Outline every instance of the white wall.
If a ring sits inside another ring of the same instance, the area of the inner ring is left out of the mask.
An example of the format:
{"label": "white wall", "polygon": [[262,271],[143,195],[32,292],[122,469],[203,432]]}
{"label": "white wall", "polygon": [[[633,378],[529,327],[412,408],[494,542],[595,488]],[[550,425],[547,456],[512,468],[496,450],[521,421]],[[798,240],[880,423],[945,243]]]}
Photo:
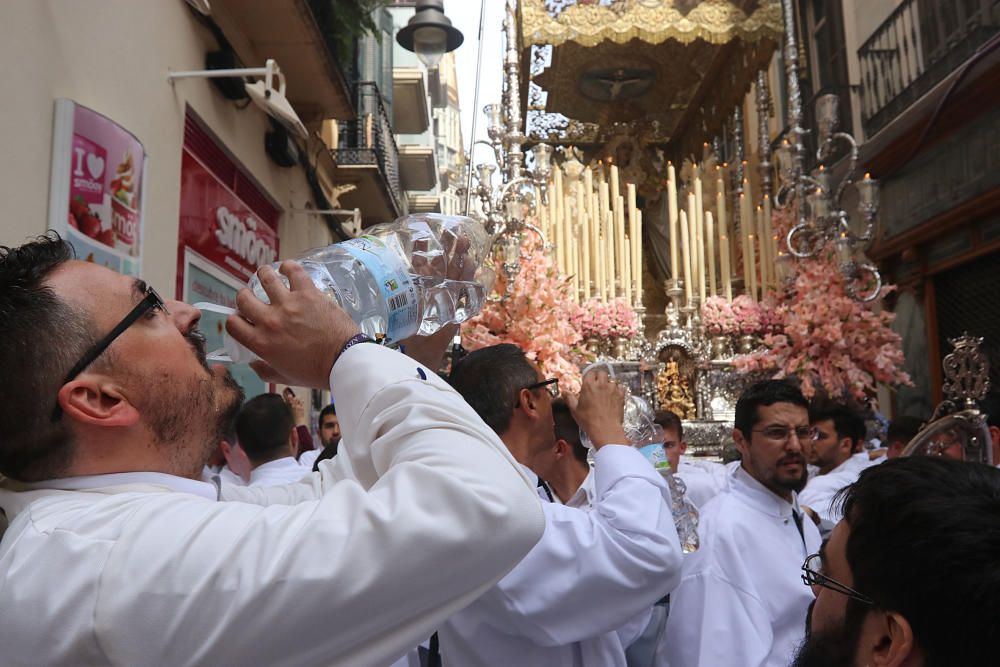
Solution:
{"label": "white wall", "polygon": [[[5,206],[0,229],[0,245],[15,245],[46,230],[54,100],[64,96],[106,115],[135,134],[145,146],[149,162],[145,196],[144,278],[169,294],[175,284],[181,156],[185,111],[187,104],[283,210],[302,207],[311,199],[301,168],[281,169],[269,161],[262,146],[268,125],[265,115],[253,105],[241,110],[220,95],[207,80],[196,79],[167,83],[167,70],[203,69],[205,52],[217,48],[213,37],[195,21],[184,0],[5,0],[0,31],[0,57],[4,98],[0,111],[0,140],[4,158],[0,167],[0,198]],[[281,223],[281,257],[293,256],[306,247],[329,243],[329,234],[318,219],[286,213]]]}

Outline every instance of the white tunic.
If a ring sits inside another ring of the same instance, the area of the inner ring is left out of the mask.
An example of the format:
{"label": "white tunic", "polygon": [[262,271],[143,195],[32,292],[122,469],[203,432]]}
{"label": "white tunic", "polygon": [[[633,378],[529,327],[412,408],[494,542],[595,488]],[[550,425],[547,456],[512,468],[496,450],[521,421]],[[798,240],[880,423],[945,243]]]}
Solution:
{"label": "white tunic", "polygon": [[787,502],[767,489],[743,470],[738,468],[732,476],[729,489],[721,493],[701,510],[699,528],[700,550],[686,556],[680,585],[672,595],[665,642],[670,667],[787,667],[798,644],[803,640],[807,609],[814,596],[801,579],[801,566],[806,556],[819,550],[820,540],[816,527],[807,517],[803,521],[804,540],[796,527],[792,513],[797,504]]}
{"label": "white tunic", "polygon": [[696,508],[700,508],[727,486],[726,475],[726,468],[721,464],[705,461],[694,460],[682,455],[675,476],[684,482],[686,489],[686,496]]}
{"label": "white tunic", "polygon": [[867,452],[861,452],[850,457],[828,473],[820,474],[810,478],[809,482],[798,497],[799,503],[814,510],[826,525],[835,525],[842,517],[841,507],[834,505],[833,501],[837,493],[842,489],[854,483],[864,469],[878,463],[871,460]]}
{"label": "white tunic", "polygon": [[542,534],[544,521],[534,489],[504,445],[455,392],[429,370],[419,380],[415,361],[372,344],[352,346],[338,360],[330,377],[348,450],[339,469],[328,460],[306,483],[274,488],[225,487],[224,492],[274,505],[216,501],[214,486],[165,475],[139,473],[139,477],[76,480],[83,490],[58,490],[75,486],[72,478],[26,487],[8,482],[0,490],[0,503],[11,522],[0,544],[0,581],[4,590],[0,612],[0,661],[5,667],[27,665],[262,665],[275,666],[386,665],[422,640],[450,615],[470,603],[520,561]]}
{"label": "white tunic", "polygon": [[669,505],[669,489],[647,460],[630,446],[608,445],[595,454],[593,509],[586,511],[554,503],[541,503],[547,521],[542,539],[506,577],[439,629],[443,664],[461,667],[625,667],[624,645],[635,637],[634,625],[643,626],[653,604],[676,586],[680,568],[681,552]]}
{"label": "white tunic", "polygon": [[273,460],[256,467],[252,470],[248,487],[267,487],[288,484],[298,482],[304,477],[311,474],[311,465],[308,469],[293,457],[289,456]]}

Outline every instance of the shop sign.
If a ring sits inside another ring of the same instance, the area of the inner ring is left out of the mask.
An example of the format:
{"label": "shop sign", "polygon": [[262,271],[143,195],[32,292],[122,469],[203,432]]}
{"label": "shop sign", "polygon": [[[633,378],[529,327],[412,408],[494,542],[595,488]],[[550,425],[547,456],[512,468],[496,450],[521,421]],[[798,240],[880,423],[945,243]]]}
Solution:
{"label": "shop sign", "polygon": [[140,275],[142,246],[144,187],[146,176],[147,157],[142,143],[127,130],[102,114],[67,99],[56,99],[49,206],[49,227],[57,231],[73,245],[78,258],[100,264],[124,274]]}

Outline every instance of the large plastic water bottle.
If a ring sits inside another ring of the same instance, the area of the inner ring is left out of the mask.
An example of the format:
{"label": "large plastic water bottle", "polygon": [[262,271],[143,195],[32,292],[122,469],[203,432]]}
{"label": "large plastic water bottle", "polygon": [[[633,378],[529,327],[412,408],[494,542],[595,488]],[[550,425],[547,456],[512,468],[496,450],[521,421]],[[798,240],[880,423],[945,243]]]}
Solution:
{"label": "large plastic water bottle", "polygon": [[[336,301],[367,335],[391,344],[415,334],[430,335],[446,324],[464,322],[479,313],[496,276],[485,261],[490,248],[490,238],[480,223],[468,217],[433,214],[414,214],[371,227],[360,237],[304,253],[297,259],[319,289]],[[252,360],[253,354],[227,336],[224,347],[225,356],[237,363]],[[256,274],[249,280],[249,287],[261,301],[269,302]],[[222,355],[216,354],[213,360],[225,360]]]}

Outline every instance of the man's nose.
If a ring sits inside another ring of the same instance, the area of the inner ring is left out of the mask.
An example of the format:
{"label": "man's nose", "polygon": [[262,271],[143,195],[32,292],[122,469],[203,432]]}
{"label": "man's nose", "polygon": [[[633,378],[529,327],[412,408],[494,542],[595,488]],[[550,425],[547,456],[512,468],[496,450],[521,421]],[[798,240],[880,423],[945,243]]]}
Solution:
{"label": "man's nose", "polygon": [[167,301],[167,308],[175,325],[181,332],[186,333],[200,320],[201,314],[200,310],[184,302],[173,300]]}
{"label": "man's nose", "polygon": [[798,436],[795,430],[791,430],[785,444],[786,449],[795,452],[802,452],[804,448],[803,443]]}

